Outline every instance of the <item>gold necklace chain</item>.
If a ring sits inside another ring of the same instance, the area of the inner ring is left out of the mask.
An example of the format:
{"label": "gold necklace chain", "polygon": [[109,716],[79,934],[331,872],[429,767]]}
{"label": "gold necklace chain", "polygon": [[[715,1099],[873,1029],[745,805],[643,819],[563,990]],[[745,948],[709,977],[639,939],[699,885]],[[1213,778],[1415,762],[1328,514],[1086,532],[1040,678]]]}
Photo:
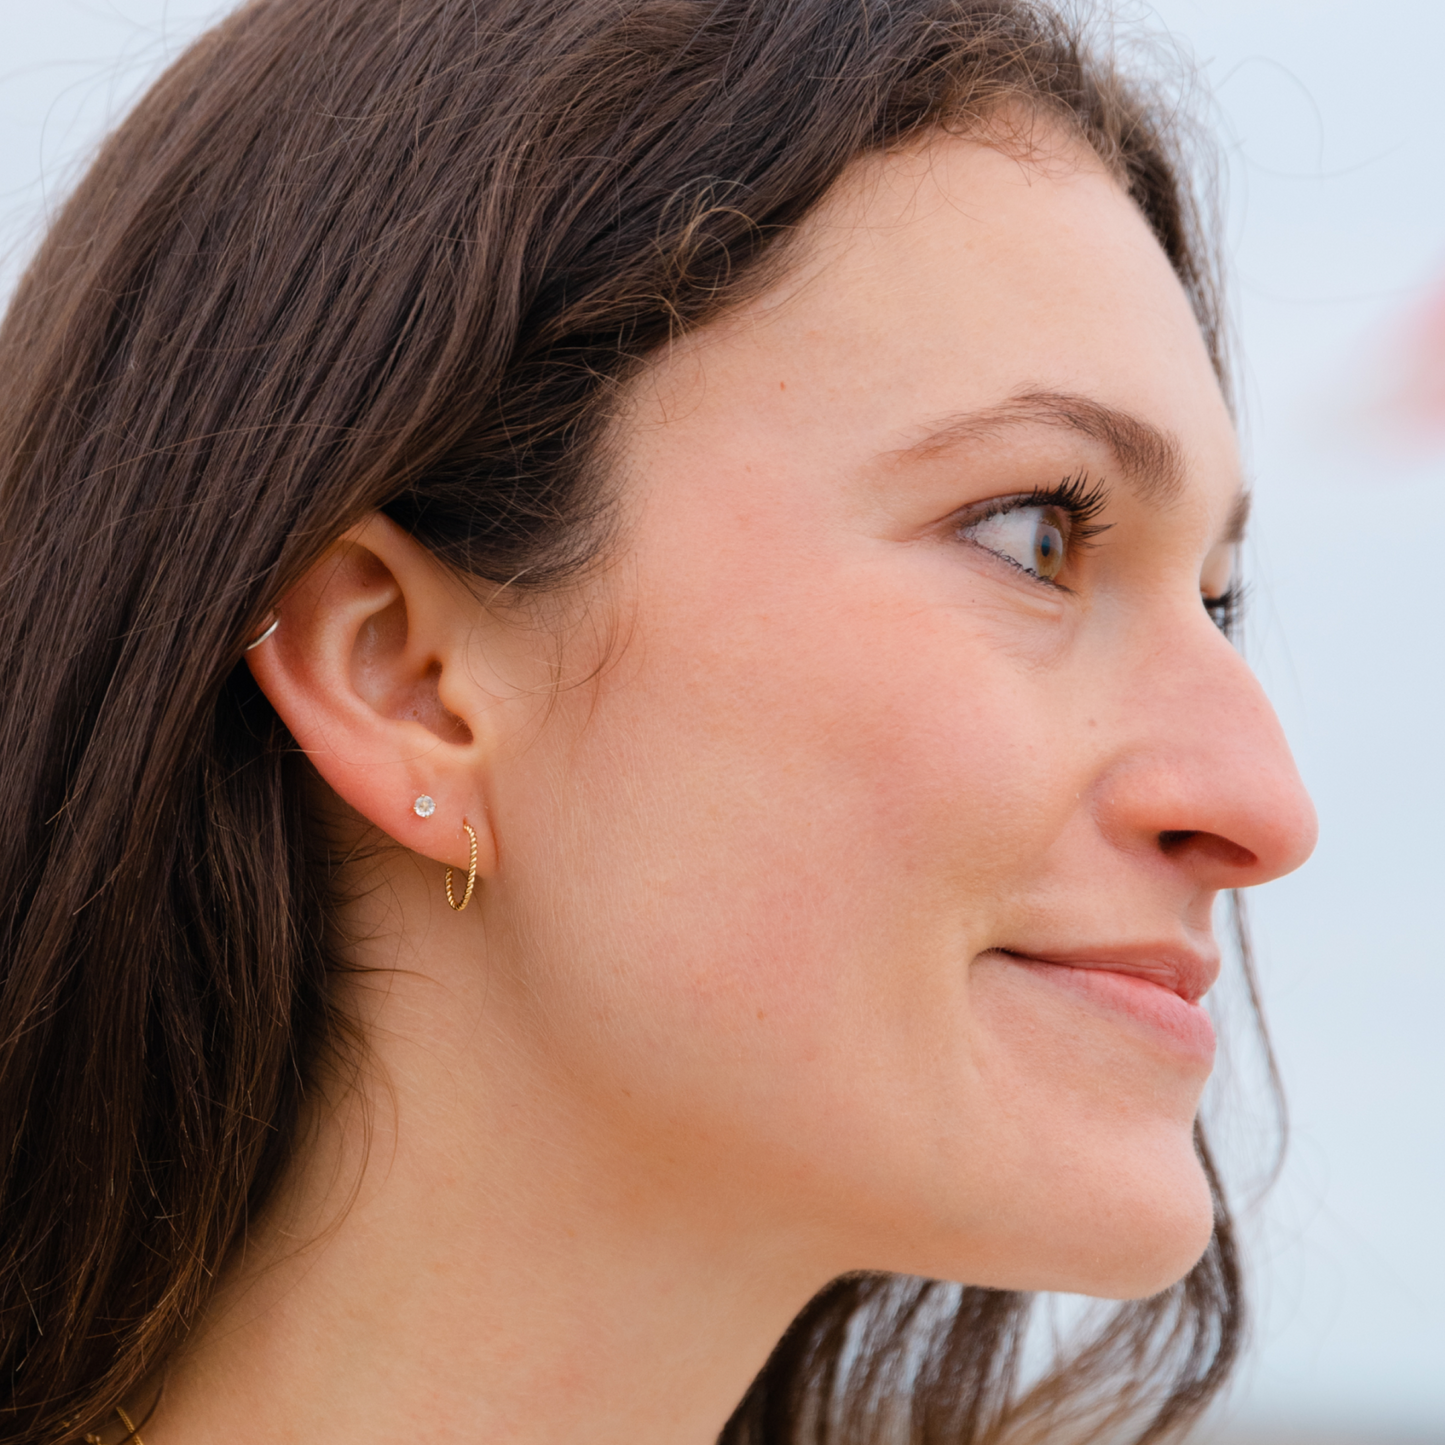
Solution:
{"label": "gold necklace chain", "polygon": [[[138,1434],[136,1427],[122,1407],[117,1406],[114,1412],[129,1433],[125,1445],[145,1445]],[[102,1445],[99,1436],[88,1432],[83,1438],[87,1445]]]}

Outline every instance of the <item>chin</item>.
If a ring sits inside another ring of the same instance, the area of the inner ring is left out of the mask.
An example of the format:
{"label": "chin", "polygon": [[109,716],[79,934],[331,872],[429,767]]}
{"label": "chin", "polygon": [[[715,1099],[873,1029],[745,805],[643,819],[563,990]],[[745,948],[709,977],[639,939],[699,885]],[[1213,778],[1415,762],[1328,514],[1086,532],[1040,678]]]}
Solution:
{"label": "chin", "polygon": [[1212,1211],[1206,1228],[1194,1231],[1190,1238],[1171,1241],[1171,1247],[1162,1247],[1147,1257],[1141,1255],[1122,1262],[1114,1269],[1100,1273],[1097,1278],[1071,1287],[1067,1292],[1115,1300],[1131,1300],[1147,1298],[1158,1294],[1182,1280],[1198,1262],[1208,1247],[1213,1233]]}
{"label": "chin", "polygon": [[943,1248],[925,1249],[911,1260],[892,1259],[882,1268],[1004,1290],[1065,1293],[1120,1300],[1146,1298],[1167,1289],[1188,1274],[1208,1247],[1214,1231],[1214,1208],[1208,1182],[1190,1139],[1173,1141],[1168,1151],[1144,1150],[1144,1158],[1097,1154],[1087,1170],[1073,1167],[1013,1184],[1006,1201],[988,1209],[992,1222],[1007,1218],[1008,1228],[1002,1234],[965,1227],[933,1237]]}
{"label": "chin", "polygon": [[1050,1283],[1037,1283],[1031,1287],[1122,1300],[1146,1298],[1167,1289],[1188,1274],[1210,1245],[1215,1224],[1213,1203],[1205,1173],[1192,1151],[1187,1166],[1176,1172],[1170,1187],[1147,1190],[1118,1201],[1112,1218],[1089,1239],[1079,1238],[1073,1261],[1059,1261],[1058,1277]]}

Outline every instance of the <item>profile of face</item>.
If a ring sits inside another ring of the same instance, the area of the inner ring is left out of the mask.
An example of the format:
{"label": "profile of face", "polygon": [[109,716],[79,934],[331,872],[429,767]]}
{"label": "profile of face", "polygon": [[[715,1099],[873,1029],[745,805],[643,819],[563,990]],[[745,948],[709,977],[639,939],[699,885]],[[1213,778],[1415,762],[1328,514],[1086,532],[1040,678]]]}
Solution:
{"label": "profile of face", "polygon": [[[1214,1041],[1201,1001],[1220,967],[1211,919],[1217,894],[1292,870],[1310,853],[1315,823],[1270,706],[1216,620],[1244,510],[1234,431],[1186,296],[1140,212],[1089,153],[1062,136],[1038,158],[962,137],[859,160],[794,241],[780,281],[657,357],[632,384],[607,457],[622,517],[612,558],[554,633],[516,623],[452,586],[456,652],[422,643],[427,573],[415,542],[377,518],[282,605],[283,628],[251,658],[257,676],[339,797],[421,857],[465,865],[461,814],[480,825],[483,882],[469,912],[450,914],[428,861],[423,949],[455,939],[485,978],[485,1004],[468,1046],[496,1064],[491,1107],[539,1139],[566,1134],[556,1165],[641,1212],[749,1236],[822,1278],[859,1267],[1120,1297],[1152,1293],[1183,1275],[1209,1241],[1213,1210],[1191,1132]],[[328,683],[300,660],[330,626],[346,663]],[[411,815],[418,792],[438,797],[436,821]]]}

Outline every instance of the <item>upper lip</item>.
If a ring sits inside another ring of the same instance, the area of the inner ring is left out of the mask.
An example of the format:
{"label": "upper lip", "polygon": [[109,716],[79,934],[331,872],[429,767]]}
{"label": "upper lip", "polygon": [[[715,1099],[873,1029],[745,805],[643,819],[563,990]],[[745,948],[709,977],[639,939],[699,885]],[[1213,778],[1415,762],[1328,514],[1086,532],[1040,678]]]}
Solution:
{"label": "upper lip", "polygon": [[1005,948],[998,951],[1026,960],[1071,967],[1122,973],[1147,980],[1168,989],[1190,1003],[1197,1003],[1215,982],[1220,972],[1220,960],[1217,951],[1203,952],[1174,944],[1141,944],[1137,945],[1112,945],[1063,951]]}

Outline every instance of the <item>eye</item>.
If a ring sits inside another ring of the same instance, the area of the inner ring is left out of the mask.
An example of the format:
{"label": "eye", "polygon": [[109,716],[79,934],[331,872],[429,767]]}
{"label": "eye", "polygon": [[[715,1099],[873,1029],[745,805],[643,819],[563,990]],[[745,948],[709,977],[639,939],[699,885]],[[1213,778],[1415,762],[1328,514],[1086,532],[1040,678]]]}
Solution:
{"label": "eye", "polygon": [[1238,545],[1228,541],[1217,546],[1207,555],[1201,574],[1200,589],[1205,608],[1217,625],[1228,635],[1233,635],[1238,621],[1242,598],[1240,585],[1235,578]]}
{"label": "eye", "polygon": [[1203,602],[1206,610],[1219,628],[1228,636],[1234,636],[1237,629],[1242,600],[1240,587],[1232,584],[1227,590],[1215,596],[1203,595]]}
{"label": "eye", "polygon": [[1022,502],[960,526],[957,535],[999,556],[1026,572],[1046,581],[1052,581],[1064,567],[1072,519],[1064,509],[1056,505]]}

